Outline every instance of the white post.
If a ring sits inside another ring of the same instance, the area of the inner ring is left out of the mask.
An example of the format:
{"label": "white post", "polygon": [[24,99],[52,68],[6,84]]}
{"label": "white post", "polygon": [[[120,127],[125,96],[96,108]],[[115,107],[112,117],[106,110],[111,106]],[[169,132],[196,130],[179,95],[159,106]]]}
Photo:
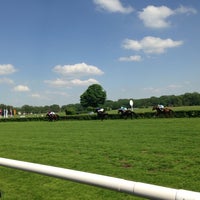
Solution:
{"label": "white post", "polygon": [[27,171],[33,172],[45,175],[59,178],[73,181],[83,183],[90,185],[101,187],[122,192],[127,193],[141,197],[158,200],[200,200],[200,193],[186,190],[178,190],[171,188],[164,187],[143,183],[139,182],[135,182],[117,178],[101,175],[84,172],[56,167],[38,164],[27,162],[20,161],[4,158],[0,158],[0,166],[3,166],[22,170]]}
{"label": "white post", "polygon": [[132,99],[129,101],[130,107],[131,105],[131,109],[133,112],[133,105],[134,103]]}

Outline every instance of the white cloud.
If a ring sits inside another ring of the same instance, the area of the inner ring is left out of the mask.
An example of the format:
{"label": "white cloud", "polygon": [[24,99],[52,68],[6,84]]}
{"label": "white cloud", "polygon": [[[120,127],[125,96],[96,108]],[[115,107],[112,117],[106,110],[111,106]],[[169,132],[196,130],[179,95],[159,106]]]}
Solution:
{"label": "white cloud", "polygon": [[179,90],[180,89],[184,86],[176,84],[170,84],[172,85],[168,85],[164,87],[148,87],[143,89],[145,90],[143,91],[148,92],[152,95],[157,95],[170,94],[178,92]]}
{"label": "white cloud", "polygon": [[100,8],[105,10],[109,12],[114,12],[127,13],[131,13],[133,10],[134,9],[130,6],[124,7],[120,1],[121,0],[93,0],[94,3]]}
{"label": "white cloud", "polygon": [[3,64],[1,65],[0,66],[0,75],[12,74],[12,73],[16,72],[16,70],[13,65],[9,64]]}
{"label": "white cloud", "polygon": [[37,93],[34,93],[30,95],[31,97],[36,98],[41,98],[41,95]]}
{"label": "white cloud", "polygon": [[75,79],[71,81],[72,84],[76,86],[87,86],[88,85],[100,83],[96,80],[91,78],[92,79],[85,80]]}
{"label": "white cloud", "polygon": [[142,89],[146,92],[149,92],[153,94],[151,95],[158,93],[159,93],[163,90],[161,88],[147,87]]}
{"label": "white cloud", "polygon": [[193,8],[189,7],[186,7],[181,5],[181,6],[174,11],[176,14],[180,14],[178,13],[183,14],[196,14],[197,12],[197,10]]}
{"label": "white cloud", "polygon": [[177,47],[183,44],[183,41],[175,41],[169,38],[167,39],[163,39],[156,37],[148,36],[146,37],[145,37],[141,40],[140,41],[128,39],[125,39],[123,42],[123,47],[126,49],[128,49],[136,51],[140,51],[140,50],[144,52],[144,53],[151,54],[160,54],[165,52],[167,50],[165,49]]}
{"label": "white cloud", "polygon": [[70,82],[63,79],[59,79],[59,78],[55,80],[49,80],[43,81],[46,83],[52,86],[57,87],[69,86],[70,84],[68,83]]}
{"label": "white cloud", "polygon": [[166,89],[169,90],[173,90],[178,89],[183,87],[180,85],[174,84],[170,84],[172,85],[168,85]]}
{"label": "white cloud", "polygon": [[79,76],[80,78],[80,76],[97,75],[101,75],[103,74],[103,70],[102,72],[98,67],[86,64],[87,63],[77,63],[79,64],[69,65],[63,65],[65,66],[58,65],[53,68],[53,71],[59,74],[66,76]]}
{"label": "white cloud", "polygon": [[55,80],[47,80],[44,82],[54,87],[65,87],[80,86],[85,86],[98,83],[98,81],[94,79],[83,80],[77,79],[70,80],[60,79],[59,78]]}
{"label": "white cloud", "polygon": [[57,91],[46,91],[45,94],[49,96],[49,95],[53,96],[52,95],[57,97],[58,96],[62,96],[69,97],[69,94],[65,92]]}
{"label": "white cloud", "polygon": [[79,64],[69,65],[62,65],[64,66],[58,65],[53,68],[53,72],[57,73],[60,75],[62,75],[62,78],[58,78],[54,80],[49,80],[43,81],[47,84],[54,87],[66,87],[81,86],[85,86],[98,83],[98,81],[92,78],[91,78],[84,80],[79,79],[79,77],[97,75],[102,75],[104,72],[99,69],[98,67],[84,63],[77,63]]}
{"label": "white cloud", "polygon": [[14,87],[14,91],[19,92],[26,92],[30,91],[29,87],[24,85],[19,85]]}
{"label": "white cloud", "polygon": [[144,8],[142,12],[139,12],[139,17],[143,22],[145,26],[153,28],[164,28],[169,26],[170,24],[166,19],[173,14],[173,11],[169,8],[165,6],[157,7],[151,5]]}
{"label": "white cloud", "polygon": [[124,62],[122,61],[127,62],[133,62],[131,61],[136,62],[138,62],[142,60],[140,55],[135,55],[133,56],[125,57],[121,57],[120,56],[119,61],[121,61]]}
{"label": "white cloud", "polygon": [[139,12],[138,17],[139,15],[139,19],[141,19],[146,27],[155,28],[165,28],[170,26],[170,22],[168,20],[169,17],[173,15],[180,14],[188,14],[193,13],[191,14],[196,14],[197,11],[195,9],[182,6],[174,10],[171,9],[165,6],[155,7],[157,6],[150,5],[145,8],[144,8],[142,12]]}
{"label": "white cloud", "polygon": [[0,84],[14,84],[14,81],[10,79],[6,78],[0,78]]}

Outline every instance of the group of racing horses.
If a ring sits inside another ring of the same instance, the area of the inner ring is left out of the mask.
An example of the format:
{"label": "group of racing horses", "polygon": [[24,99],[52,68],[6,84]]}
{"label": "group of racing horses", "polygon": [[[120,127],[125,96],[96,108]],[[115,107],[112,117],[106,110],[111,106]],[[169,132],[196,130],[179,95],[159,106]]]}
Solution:
{"label": "group of racing horses", "polygon": [[[172,117],[173,115],[173,110],[169,108],[165,107],[166,108],[161,108],[157,105],[158,106],[153,106],[152,110],[156,110],[155,116],[157,117],[161,116],[168,117]],[[131,119],[133,118],[137,118],[137,116],[135,112],[134,112],[130,109],[124,109],[123,107],[119,109],[118,110],[118,114],[120,114],[122,118],[126,119],[130,117]],[[102,120],[107,118],[108,117],[108,113],[103,109],[101,109],[97,108],[95,111],[97,114],[98,118]]]}
{"label": "group of racing horses", "polygon": [[[129,116],[131,119],[135,116],[136,118],[136,115],[133,111],[128,109],[126,110],[120,108],[119,110],[118,108],[118,114],[120,114],[122,118],[127,119]],[[94,111],[97,113],[98,118],[102,120],[107,118],[108,117],[108,113],[104,110],[98,108]]]}
{"label": "group of racing horses", "polygon": [[[156,112],[155,116],[160,117],[158,116],[171,117],[173,114],[173,110],[169,108],[165,107],[166,108],[161,108],[158,106],[153,106],[152,110],[156,110]],[[134,112],[130,109],[125,109],[122,108],[118,109],[118,114],[120,114],[122,118],[126,119],[130,117],[132,120],[133,116],[135,118],[137,118],[137,116],[135,112]],[[100,108],[96,108],[95,111],[97,113],[97,117],[102,120],[108,118],[108,114],[104,109]],[[48,112],[46,116],[49,121],[57,121],[59,119],[59,115],[53,112]]]}

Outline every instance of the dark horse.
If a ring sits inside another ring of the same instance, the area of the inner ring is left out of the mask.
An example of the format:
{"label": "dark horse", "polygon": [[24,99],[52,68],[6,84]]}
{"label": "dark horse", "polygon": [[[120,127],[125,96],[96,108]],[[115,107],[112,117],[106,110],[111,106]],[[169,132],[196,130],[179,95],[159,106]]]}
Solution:
{"label": "dark horse", "polygon": [[128,109],[126,110],[124,110],[120,108],[119,110],[118,108],[118,114],[119,114],[125,119],[127,119],[129,117],[132,119],[134,115],[136,118],[136,115],[133,111]]}
{"label": "dark horse", "polygon": [[48,112],[46,115],[47,119],[50,121],[57,121],[59,119],[59,115],[54,113],[55,112]]}
{"label": "dark horse", "polygon": [[97,117],[102,120],[106,119],[108,117],[108,113],[107,112],[106,113],[104,109],[96,108],[95,111],[97,113]]}
{"label": "dark horse", "polygon": [[165,108],[161,109],[157,106],[153,106],[152,110],[156,110],[156,116],[157,116],[172,117],[173,115],[173,110],[169,108]]}

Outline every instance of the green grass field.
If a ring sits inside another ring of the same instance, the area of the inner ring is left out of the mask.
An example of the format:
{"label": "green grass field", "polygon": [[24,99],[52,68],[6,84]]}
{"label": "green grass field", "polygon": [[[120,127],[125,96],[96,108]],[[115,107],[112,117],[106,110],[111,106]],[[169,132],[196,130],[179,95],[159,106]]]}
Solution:
{"label": "green grass field", "polygon": [[[35,122],[12,122],[0,123],[0,157],[38,163],[94,173],[106,175],[129,180],[142,182],[170,187],[179,188],[196,191],[200,191],[200,124],[200,118],[186,118],[174,119],[150,119],[128,120],[106,120],[102,122],[97,120],[79,121]],[[15,200],[65,200],[63,199],[75,200],[98,199],[96,200],[115,199],[119,200],[136,199],[142,199],[140,198],[125,194],[90,186],[18,170],[0,167],[0,189],[4,194],[4,199]]]}

